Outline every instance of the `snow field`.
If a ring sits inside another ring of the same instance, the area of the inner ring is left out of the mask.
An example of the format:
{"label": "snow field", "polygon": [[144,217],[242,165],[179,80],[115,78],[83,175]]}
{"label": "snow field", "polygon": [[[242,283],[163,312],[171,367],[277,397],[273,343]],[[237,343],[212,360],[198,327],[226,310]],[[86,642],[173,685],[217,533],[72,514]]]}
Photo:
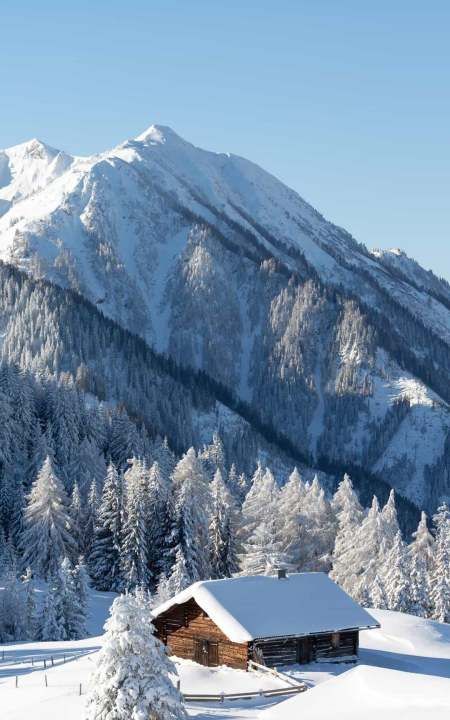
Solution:
{"label": "snow field", "polygon": [[[342,664],[314,664],[281,668],[292,679],[305,681],[311,690],[293,698],[263,698],[209,703],[188,703],[188,715],[199,719],[260,720],[329,720],[331,708],[335,718],[345,720],[380,720],[380,715],[385,720],[444,720],[450,717],[450,626],[390,611],[370,610],[382,628],[362,632],[360,662],[357,666]],[[82,720],[89,680],[102,638],[98,636],[74,642],[20,643],[0,646],[0,703],[2,720],[62,720]],[[207,669],[192,662],[175,658],[183,692],[213,694],[267,690],[283,686],[277,678],[263,673],[249,673],[224,667]],[[101,625],[114,594],[93,592],[91,596],[91,615],[89,626],[94,632]],[[79,658],[43,670],[42,658],[58,657],[60,663],[62,652],[69,656],[80,654]],[[41,662],[32,667],[29,656],[40,657]],[[15,675],[19,677],[19,688],[15,687]],[[6,661],[1,661],[1,651],[5,652]],[[26,661],[20,664],[12,664],[21,659]],[[80,682],[83,695],[79,695]],[[48,683],[45,687],[45,673]]]}

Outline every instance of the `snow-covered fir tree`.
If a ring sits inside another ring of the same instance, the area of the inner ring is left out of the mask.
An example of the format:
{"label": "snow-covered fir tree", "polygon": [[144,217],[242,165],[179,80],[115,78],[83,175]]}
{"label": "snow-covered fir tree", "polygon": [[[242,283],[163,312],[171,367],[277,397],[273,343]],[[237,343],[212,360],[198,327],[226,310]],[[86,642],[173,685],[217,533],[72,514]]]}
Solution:
{"label": "snow-covered fir tree", "polygon": [[49,578],[47,589],[41,611],[37,623],[37,639],[44,641],[57,641],[67,639],[66,634],[63,610],[63,601],[60,594],[60,587],[54,578]]}
{"label": "snow-covered fir tree", "polygon": [[388,601],[386,595],[385,586],[383,581],[378,573],[375,576],[371,586],[368,590],[366,598],[368,606],[380,609],[388,609]]}
{"label": "snow-covered fir tree", "polygon": [[369,512],[355,532],[354,543],[350,548],[347,557],[350,574],[347,582],[343,584],[345,590],[355,598],[358,602],[362,602],[364,593],[368,597],[376,575],[380,573],[380,568],[383,534],[378,499],[374,496]]}
{"label": "snow-covered fir tree", "polygon": [[410,565],[407,550],[402,538],[399,530],[395,537],[392,545],[386,555],[383,580],[388,609],[400,612],[409,612],[411,608]]}
{"label": "snow-covered fir tree", "polygon": [[72,533],[77,549],[80,549],[82,542],[82,536],[84,532],[84,524],[85,516],[83,504],[79,488],[78,482],[74,481],[69,510],[69,514],[71,521],[71,527]]}
{"label": "snow-covered fir tree", "polygon": [[90,557],[95,536],[96,530],[97,515],[98,515],[100,500],[98,490],[98,484],[96,479],[94,478],[91,482],[88,492],[83,519],[83,532],[81,533],[79,551],[86,557]]}
{"label": "snow-covered fir tree", "polygon": [[173,597],[191,584],[191,580],[188,574],[186,563],[182,548],[180,546],[177,550],[174,563],[168,574],[163,573],[160,577],[154,601],[155,606],[159,605]]}
{"label": "snow-covered fir tree", "polygon": [[28,500],[24,520],[24,526],[21,542],[23,549],[23,564],[31,568],[34,573],[46,578],[56,573],[62,559],[67,556],[72,558],[76,550],[68,508],[68,499],[61,483],[54,470],[52,461],[48,455],[33,485]]}
{"label": "snow-covered fir tree", "polygon": [[122,587],[121,568],[122,509],[122,477],[111,462],[108,469],[96,520],[95,535],[89,559],[90,573],[96,588],[100,590],[118,590]]}
{"label": "snow-covered fir tree", "polygon": [[450,512],[447,504],[442,504],[433,517],[436,538],[433,568],[431,575],[431,591],[430,596],[432,617],[440,622],[450,622]]}
{"label": "snow-covered fir tree", "polygon": [[148,564],[148,528],[150,516],[149,500],[147,478],[148,473],[145,464],[139,458],[132,458],[129,462],[129,467],[124,476],[124,493],[123,516],[121,547],[121,575],[125,589],[133,589],[137,587],[148,587],[150,576]]}
{"label": "snow-covered fir tree", "polygon": [[389,497],[381,512],[380,521],[381,521],[383,538],[386,550],[389,550],[393,545],[400,530],[398,522],[397,512],[395,498],[395,492],[392,488],[390,492]]}
{"label": "snow-covered fir tree", "polygon": [[411,574],[410,578],[411,584],[411,613],[423,617],[428,617],[431,612],[431,602],[430,598],[431,590],[430,584],[433,568],[435,549],[435,541],[431,533],[428,528],[426,512],[422,512],[420,521],[417,529],[413,534],[413,539],[409,546],[408,550]]}
{"label": "snow-covered fir tree", "polygon": [[249,539],[260,522],[261,516],[261,510],[270,507],[275,515],[276,514],[279,500],[279,487],[270,469],[264,469],[259,462],[252,478],[251,486],[246,496],[242,506],[242,522],[240,536],[241,543],[245,543]]}
{"label": "snow-covered fir tree", "polygon": [[302,520],[303,505],[306,493],[306,487],[297,469],[298,468],[294,468],[285,485],[281,488],[277,505],[278,531],[281,543],[281,550],[288,560],[289,565],[292,569],[298,570],[305,566],[306,561],[304,547],[304,530]]}
{"label": "snow-covered fir tree", "polygon": [[181,549],[185,560],[187,572],[191,582],[210,577],[209,522],[211,500],[208,481],[200,461],[197,457],[194,449],[190,448],[177,464],[173,474],[173,483],[176,496],[175,507],[175,521],[174,532],[176,537],[177,547]]}
{"label": "snow-covered fir tree", "polygon": [[302,516],[304,564],[301,569],[305,571],[321,571],[328,572],[331,568],[331,561],[336,532],[336,523],[330,502],[326,497],[324,491],[316,475],[311,485],[307,492],[304,500]]}
{"label": "snow-covered fir tree", "polygon": [[237,528],[236,517],[237,513],[232,496],[224,482],[220,469],[218,468],[210,485],[210,492],[212,500],[211,514],[209,527],[210,539],[210,555],[211,577],[216,578],[229,577],[238,570],[238,563],[236,542]]}
{"label": "snow-covered fir tree", "polygon": [[0,592],[0,642],[10,642],[16,640],[24,640],[31,639],[31,631],[33,623],[33,618],[30,614],[30,607],[28,595],[28,589],[19,579],[14,568],[9,568],[0,577],[0,587],[2,588]]}
{"label": "snow-covered fir tree", "polygon": [[241,575],[274,575],[279,568],[288,568],[288,559],[282,551],[282,544],[277,535],[277,523],[276,518],[267,511],[244,545],[244,551],[240,558]]}
{"label": "snow-covered fir tree", "polygon": [[211,481],[212,480],[217,469],[221,471],[222,478],[226,478],[226,468],[225,453],[222,441],[218,433],[213,433],[213,438],[211,444],[207,445],[199,455],[199,457],[202,461],[206,472]]}
{"label": "snow-covered fir tree", "polygon": [[122,595],[115,599],[110,610],[110,616],[105,625],[105,633],[102,648],[98,655],[96,666],[91,679],[91,688],[87,708],[87,720],[170,720],[184,720],[186,716],[180,693],[174,686],[170,676],[176,675],[176,668],[169,659],[164,645],[155,637],[151,616],[150,602],[144,593]]}
{"label": "snow-covered fir tree", "polygon": [[166,572],[170,569],[171,551],[171,538],[174,508],[173,486],[171,480],[171,474],[167,475],[163,467],[168,468],[169,464],[165,462],[162,468],[159,462],[155,461],[148,472],[147,485],[149,514],[147,528],[148,565],[154,582],[160,574]]}
{"label": "snow-covered fir tree", "polygon": [[337,530],[333,553],[331,576],[340,586],[348,592],[351,591],[354,580],[353,564],[355,560],[354,556],[355,536],[361,524],[364,514],[349,476],[345,475],[333,497],[331,505],[337,520]]}

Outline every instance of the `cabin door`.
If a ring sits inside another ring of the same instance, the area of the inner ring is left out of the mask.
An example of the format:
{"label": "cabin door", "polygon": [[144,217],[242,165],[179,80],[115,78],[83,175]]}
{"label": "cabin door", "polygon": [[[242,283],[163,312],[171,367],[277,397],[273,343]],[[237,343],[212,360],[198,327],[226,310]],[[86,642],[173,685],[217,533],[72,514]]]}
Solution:
{"label": "cabin door", "polygon": [[311,648],[310,641],[308,637],[298,638],[297,653],[297,662],[300,664],[306,664],[311,662]]}
{"label": "cabin door", "polygon": [[195,661],[204,666],[218,666],[218,644],[217,642],[201,639],[194,639],[194,657]]}

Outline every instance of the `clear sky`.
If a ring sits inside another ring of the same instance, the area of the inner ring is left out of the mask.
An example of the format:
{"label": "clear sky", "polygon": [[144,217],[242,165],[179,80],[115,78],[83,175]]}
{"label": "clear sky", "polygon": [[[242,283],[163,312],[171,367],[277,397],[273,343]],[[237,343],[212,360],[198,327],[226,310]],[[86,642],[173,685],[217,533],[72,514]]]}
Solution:
{"label": "clear sky", "polygon": [[425,265],[450,279],[450,2],[446,0],[291,0],[78,0],[71,2],[48,0],[3,1],[0,12],[0,148],[36,137],[62,149],[81,154],[102,150],[136,135],[153,122],[166,124],[190,141],[208,149],[234,152],[252,159],[289,184],[330,219],[343,226],[370,247],[401,247]]}

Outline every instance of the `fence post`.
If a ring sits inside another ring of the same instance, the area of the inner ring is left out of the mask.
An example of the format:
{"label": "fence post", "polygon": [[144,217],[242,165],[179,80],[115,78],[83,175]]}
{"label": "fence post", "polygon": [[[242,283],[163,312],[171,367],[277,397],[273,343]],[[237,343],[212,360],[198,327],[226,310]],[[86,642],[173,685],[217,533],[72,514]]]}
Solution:
{"label": "fence post", "polygon": [[15,679],[15,686],[17,689],[18,685],[18,676],[16,676]]}
{"label": "fence post", "polygon": [[80,683],[79,686],[79,694],[81,697],[82,693],[82,683]]}
{"label": "fence post", "polygon": [[34,658],[32,655],[31,662],[32,666],[34,666]]}
{"label": "fence post", "polygon": [[54,665],[54,660],[52,655],[51,657],[51,663],[53,667]]}
{"label": "fence post", "polygon": [[46,675],[45,673],[44,678],[45,682],[45,686],[48,687],[47,673]]}
{"label": "fence post", "polygon": [[46,661],[45,657],[43,661],[44,667],[45,670],[46,668]]}

